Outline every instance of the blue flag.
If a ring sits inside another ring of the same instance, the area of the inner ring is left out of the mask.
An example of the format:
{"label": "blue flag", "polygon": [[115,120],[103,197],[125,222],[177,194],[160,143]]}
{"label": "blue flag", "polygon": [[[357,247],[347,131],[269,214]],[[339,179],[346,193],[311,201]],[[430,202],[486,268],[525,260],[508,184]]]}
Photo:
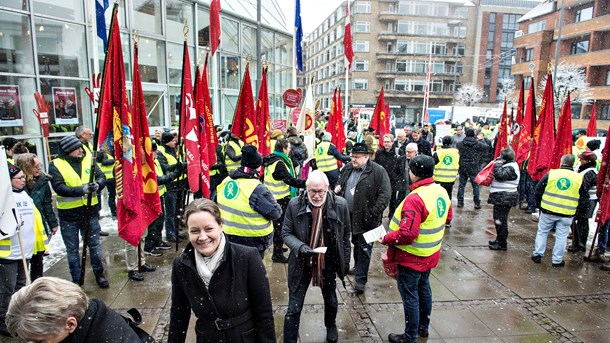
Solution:
{"label": "blue flag", "polygon": [[302,72],[303,70],[302,42],[303,32],[301,18],[300,4],[300,0],[296,0],[295,26],[296,30],[295,31],[295,38],[296,58],[296,62],[298,70]]}
{"label": "blue flag", "polygon": [[107,35],[106,31],[105,12],[109,6],[109,0],[95,0],[96,4],[96,14],[97,34],[99,38],[103,40],[104,46],[104,50],[108,49],[107,48]]}

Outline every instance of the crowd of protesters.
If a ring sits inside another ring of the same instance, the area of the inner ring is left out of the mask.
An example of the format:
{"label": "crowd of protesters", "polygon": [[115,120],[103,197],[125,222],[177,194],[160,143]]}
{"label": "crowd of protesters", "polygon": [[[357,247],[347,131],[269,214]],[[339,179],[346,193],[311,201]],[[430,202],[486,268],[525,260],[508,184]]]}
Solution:
{"label": "crowd of protesters", "polygon": [[[571,223],[573,227],[571,253],[584,252],[589,235],[588,221],[597,205],[596,183],[600,143],[590,139],[583,151],[561,157],[561,168],[551,170],[539,181],[534,183],[527,173],[527,162],[517,164],[514,151],[507,146],[494,158],[496,130],[485,124],[452,124],[449,133],[439,138],[434,126],[409,124],[378,137],[373,130],[348,123],[346,146],[341,150],[332,143],[332,133],[325,131],[325,119],[316,117],[316,145],[311,157],[295,127],[271,132],[272,153],[262,157],[255,146],[245,144],[236,136],[218,127],[217,163],[211,167],[211,200],[196,194],[188,206],[183,206],[187,185],[177,134],[168,130],[154,132],[155,168],[163,211],[141,239],[145,243],[139,258],[134,248],[126,249],[127,276],[134,281],[144,281],[143,272],[154,272],[156,267],[144,261],[144,255],[158,257],[174,243],[187,242],[182,253],[172,263],[172,304],[169,329],[169,342],[184,342],[192,312],[197,318],[194,330],[200,342],[236,341],[275,342],[272,307],[268,280],[262,260],[271,245],[273,263],[288,263],[288,305],[283,326],[285,342],[297,342],[304,299],[310,284],[321,288],[324,301],[324,320],[327,342],[338,342],[336,280],[353,274],[355,294],[364,294],[374,245],[364,234],[379,228],[387,215],[390,230],[377,242],[388,247],[384,259],[388,274],[395,278],[404,306],[405,332],[389,335],[390,342],[414,342],[420,337],[427,337],[432,307],[429,274],[438,263],[444,230],[451,227],[453,186],[458,179],[456,208],[465,207],[465,187],[469,181],[472,187],[472,209],[481,210],[480,186],[474,179],[487,164],[493,164],[493,175],[487,202],[492,205],[496,237],[488,242],[490,251],[509,250],[509,213],[516,205],[538,221],[538,233],[532,245],[532,262],[541,263],[546,249],[546,238],[552,228],[557,231],[551,261],[552,267],[562,267]],[[24,314],[16,307],[9,307],[12,295],[22,303],[41,287],[57,287],[51,279],[27,287],[19,250],[25,251],[32,279],[42,278],[42,260],[50,237],[60,232],[66,246],[71,281],[82,286],[79,241],[82,236],[89,250],[91,266],[98,286],[104,288],[111,286],[105,276],[100,238],[102,234],[99,219],[102,191],[106,186],[112,219],[117,220],[113,172],[114,158],[101,150],[94,164],[90,129],[80,126],[74,134],[60,139],[58,156],[50,162],[48,174],[43,172],[37,156],[28,152],[23,144],[8,136],[3,139],[13,191],[23,205],[23,244],[10,237],[0,242],[0,273],[3,277],[0,298],[0,334],[37,336],[37,332],[16,326]],[[70,330],[60,333],[66,337],[78,334],[77,326],[92,308],[107,310],[103,304],[91,301],[74,289],[74,297],[79,297],[78,312],[62,320]],[[592,261],[605,263],[600,268],[610,270],[605,254],[610,221],[602,227]],[[51,187],[56,194],[57,218],[53,211]],[[94,182],[89,182],[89,174],[94,173]]]}

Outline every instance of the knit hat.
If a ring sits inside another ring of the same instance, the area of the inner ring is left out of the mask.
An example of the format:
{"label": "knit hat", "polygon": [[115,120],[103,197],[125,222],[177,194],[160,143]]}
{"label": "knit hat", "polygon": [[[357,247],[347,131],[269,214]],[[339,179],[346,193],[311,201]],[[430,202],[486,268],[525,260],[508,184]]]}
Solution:
{"label": "knit hat", "polygon": [[10,163],[8,163],[8,168],[11,179],[21,172],[21,169],[18,167]]}
{"label": "knit hat", "polygon": [[587,142],[586,146],[592,151],[598,150],[599,149],[601,145],[601,141],[597,139],[595,139]]}
{"label": "knit hat", "polygon": [[322,141],[326,141],[330,142],[332,139],[332,134],[329,132],[325,132],[322,137]]}
{"label": "knit hat", "polygon": [[242,157],[241,160],[241,166],[247,167],[252,169],[256,169],[261,166],[262,162],[262,156],[257,152],[257,148],[252,145],[245,145],[241,150]]}
{"label": "knit hat", "polygon": [[451,136],[444,136],[442,140],[442,144],[446,146],[451,145],[453,142],[453,140]]}
{"label": "knit hat", "polygon": [[432,157],[425,155],[416,155],[409,163],[409,167],[412,173],[416,176],[421,178],[425,178],[432,177],[433,175],[435,165]]}
{"label": "knit hat", "polygon": [[66,136],[61,139],[59,143],[59,147],[64,153],[69,154],[77,149],[82,147],[82,143],[76,136],[72,135],[70,136]]}
{"label": "knit hat", "polygon": [[162,144],[166,144],[172,141],[175,137],[171,132],[164,132],[161,137],[161,140]]}
{"label": "knit hat", "polygon": [[270,137],[272,138],[270,139],[275,139],[279,137],[283,136],[283,134],[281,130],[277,129],[276,129],[274,130],[273,130]]}
{"label": "knit hat", "polygon": [[4,146],[6,150],[9,150],[13,148],[14,146],[18,141],[18,140],[12,137],[5,137],[2,141],[2,145]]}
{"label": "knit hat", "polygon": [[591,151],[586,151],[581,154],[578,155],[578,158],[582,160],[584,160],[588,162],[595,162],[597,159],[597,157],[595,153]]}
{"label": "knit hat", "polygon": [[367,154],[369,153],[368,146],[364,143],[355,143],[353,147],[351,152],[354,153],[360,153]]}

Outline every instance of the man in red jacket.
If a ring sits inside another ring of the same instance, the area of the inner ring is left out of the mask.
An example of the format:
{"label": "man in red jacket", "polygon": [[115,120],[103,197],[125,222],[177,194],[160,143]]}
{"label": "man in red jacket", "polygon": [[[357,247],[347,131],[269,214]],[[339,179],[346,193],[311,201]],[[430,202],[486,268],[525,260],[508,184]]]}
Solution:
{"label": "man in red jacket", "polygon": [[437,266],[440,256],[440,250],[446,222],[450,222],[452,218],[452,212],[450,199],[445,189],[434,182],[433,175],[435,163],[432,157],[421,155],[412,158],[409,164],[409,174],[412,181],[410,188],[411,192],[397,209],[390,223],[390,232],[380,240],[382,244],[389,246],[387,254],[397,262],[397,285],[403,301],[405,320],[405,330],[403,334],[389,334],[389,341],[393,343],[411,343],[417,341],[418,336],[427,337],[432,307],[432,296],[429,282],[430,270]]}

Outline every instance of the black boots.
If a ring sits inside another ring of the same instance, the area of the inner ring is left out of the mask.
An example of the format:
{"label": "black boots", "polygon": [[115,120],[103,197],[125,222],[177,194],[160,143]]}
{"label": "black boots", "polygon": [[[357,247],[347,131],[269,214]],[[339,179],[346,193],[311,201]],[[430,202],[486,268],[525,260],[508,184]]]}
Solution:
{"label": "black boots", "polygon": [[109,283],[107,279],[104,277],[103,272],[104,271],[98,272],[94,271],[96,282],[100,288],[107,288],[109,287]]}

